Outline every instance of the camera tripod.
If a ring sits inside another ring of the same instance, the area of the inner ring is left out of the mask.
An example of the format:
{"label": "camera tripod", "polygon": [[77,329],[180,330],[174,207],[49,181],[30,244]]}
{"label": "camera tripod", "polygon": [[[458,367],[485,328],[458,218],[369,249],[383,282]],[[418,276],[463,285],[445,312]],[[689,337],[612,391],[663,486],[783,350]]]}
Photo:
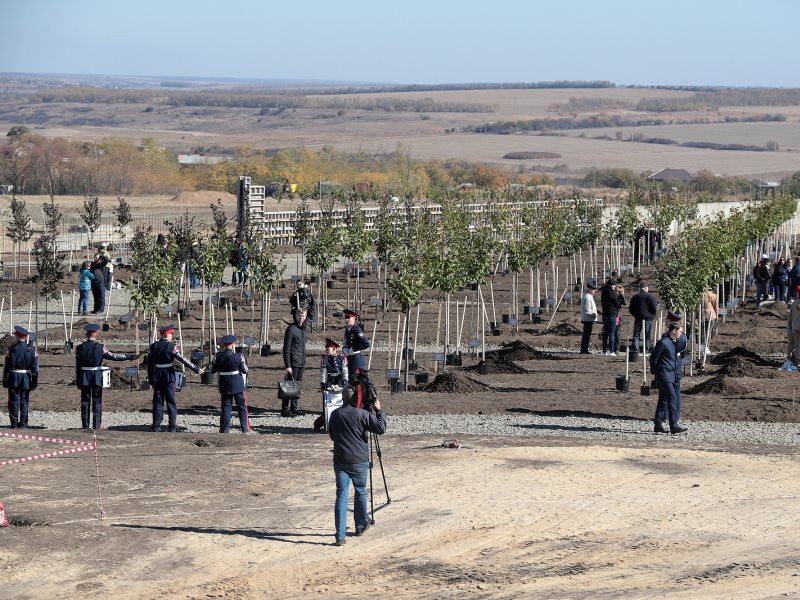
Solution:
{"label": "camera tripod", "polygon": [[380,468],[387,500],[386,503],[387,505],[391,503],[382,458],[382,454],[378,435],[371,432],[369,434],[370,451],[369,472],[370,504],[370,524],[375,525],[374,514],[373,471],[373,447],[377,457]]}

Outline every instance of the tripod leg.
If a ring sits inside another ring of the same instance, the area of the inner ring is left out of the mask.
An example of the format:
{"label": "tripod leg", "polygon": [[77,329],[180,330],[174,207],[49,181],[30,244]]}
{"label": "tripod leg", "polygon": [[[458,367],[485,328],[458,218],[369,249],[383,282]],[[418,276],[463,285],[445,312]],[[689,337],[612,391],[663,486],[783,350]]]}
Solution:
{"label": "tripod leg", "polygon": [[380,467],[387,499],[387,504],[391,504],[391,499],[389,495],[388,487],[387,483],[383,464],[382,459],[382,454],[378,437],[374,433],[373,435],[375,443],[376,451]]}
{"label": "tripod leg", "polygon": [[369,467],[370,509],[370,524],[373,525],[375,524],[374,515],[374,504],[373,481],[372,475],[373,473],[373,444],[372,444],[374,435],[370,433],[370,454]]}

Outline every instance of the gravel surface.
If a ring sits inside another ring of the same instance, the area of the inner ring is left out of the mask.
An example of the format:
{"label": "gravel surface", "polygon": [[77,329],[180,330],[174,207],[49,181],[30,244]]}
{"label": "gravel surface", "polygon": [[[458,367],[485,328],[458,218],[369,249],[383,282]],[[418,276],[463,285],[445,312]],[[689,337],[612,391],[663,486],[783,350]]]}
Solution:
{"label": "gravel surface", "polygon": [[[725,422],[687,421],[683,423],[690,428],[688,434],[673,436],[653,433],[653,421],[638,419],[619,419],[588,417],[547,417],[536,415],[432,415],[388,416],[388,435],[439,434],[446,436],[460,435],[569,437],[603,441],[643,440],[643,436],[684,441],[691,444],[716,443],[800,446],[800,423]],[[250,415],[251,426],[257,434],[284,434],[313,433],[312,424],[318,413],[312,413],[289,419],[273,413]],[[42,411],[32,411],[29,418],[34,427],[25,432],[40,436],[44,430],[61,431],[80,428],[80,416],[77,410],[73,413]],[[111,431],[146,431],[150,429],[151,413],[144,412],[104,412],[104,428]],[[202,433],[218,433],[219,421],[218,413],[184,415],[179,413],[179,431]],[[235,411],[231,430],[240,433]]]}

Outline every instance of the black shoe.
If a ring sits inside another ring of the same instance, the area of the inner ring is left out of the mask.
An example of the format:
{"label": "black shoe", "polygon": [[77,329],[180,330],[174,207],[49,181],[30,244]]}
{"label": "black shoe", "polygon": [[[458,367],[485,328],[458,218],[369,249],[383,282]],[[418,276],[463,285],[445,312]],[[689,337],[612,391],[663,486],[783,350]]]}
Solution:
{"label": "black shoe", "polygon": [[671,434],[675,434],[686,433],[689,429],[683,425],[677,424],[673,426],[670,426],[670,432]]}
{"label": "black shoe", "polygon": [[591,353],[588,350],[586,351],[581,350],[580,353],[581,354],[587,354],[587,355]]}
{"label": "black shoe", "polygon": [[358,527],[356,530],[355,534],[356,536],[360,536],[364,534],[370,527],[371,525],[370,521],[367,521],[364,527],[360,529]]}
{"label": "black shoe", "polygon": [[334,543],[335,546],[341,546],[345,545],[346,541],[346,539],[339,539],[337,538]]}
{"label": "black shoe", "polygon": [[292,409],[290,412],[292,416],[300,416],[304,415],[304,412],[298,409]]}
{"label": "black shoe", "polygon": [[291,412],[287,410],[282,410],[281,413],[281,417],[289,417],[293,416]]}
{"label": "black shoe", "polygon": [[657,433],[670,433],[670,429],[669,431],[666,427],[664,427],[663,423],[656,423],[654,426],[654,432]]}

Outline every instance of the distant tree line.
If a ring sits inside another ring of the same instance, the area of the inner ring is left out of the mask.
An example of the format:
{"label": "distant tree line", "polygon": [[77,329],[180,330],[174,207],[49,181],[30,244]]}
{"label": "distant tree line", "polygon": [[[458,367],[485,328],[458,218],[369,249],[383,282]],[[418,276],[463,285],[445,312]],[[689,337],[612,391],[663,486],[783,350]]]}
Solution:
{"label": "distant tree line", "polygon": [[690,97],[684,98],[643,98],[636,104],[636,110],[652,112],[668,112],[716,109],[727,106],[795,106],[800,105],[800,89],[796,88],[723,88],[699,92]]}
{"label": "distant tree line", "polygon": [[424,112],[492,112],[496,110],[496,105],[481,103],[435,101],[430,98],[413,99],[407,98],[343,98],[281,94],[259,92],[245,89],[207,90],[193,91],[153,89],[117,89],[90,87],[71,87],[41,91],[35,95],[42,103],[63,102],[91,104],[96,103],[121,104],[141,104],[152,106],[213,107],[261,109],[263,115],[273,109],[349,109]]}

